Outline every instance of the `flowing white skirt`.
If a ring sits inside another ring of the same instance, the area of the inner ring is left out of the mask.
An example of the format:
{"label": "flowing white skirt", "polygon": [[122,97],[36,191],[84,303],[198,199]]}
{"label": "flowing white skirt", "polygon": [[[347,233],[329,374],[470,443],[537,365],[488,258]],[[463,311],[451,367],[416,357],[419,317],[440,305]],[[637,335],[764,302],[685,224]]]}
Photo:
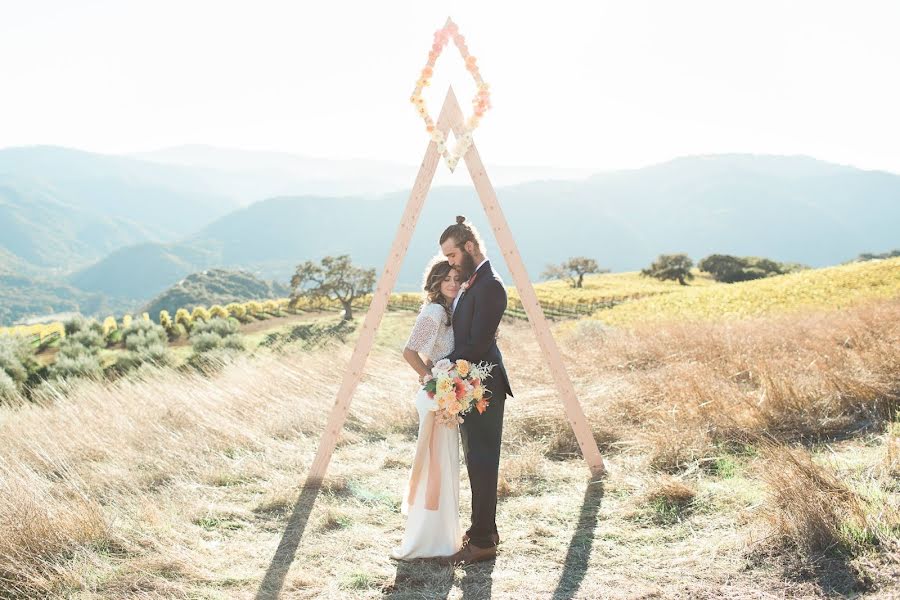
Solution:
{"label": "flowing white skirt", "polygon": [[[451,428],[441,425],[434,429],[441,479],[440,497],[437,510],[426,510],[425,505],[425,492],[430,460],[426,459],[417,487],[413,504],[409,506],[407,493],[411,474],[407,478],[407,484],[401,491],[402,501],[400,513],[407,516],[406,527],[401,545],[391,550],[391,558],[401,560],[452,555],[462,547],[462,530],[459,517],[459,426]],[[419,437],[423,434],[425,418],[435,403],[423,389],[418,391],[415,402],[419,418]]]}

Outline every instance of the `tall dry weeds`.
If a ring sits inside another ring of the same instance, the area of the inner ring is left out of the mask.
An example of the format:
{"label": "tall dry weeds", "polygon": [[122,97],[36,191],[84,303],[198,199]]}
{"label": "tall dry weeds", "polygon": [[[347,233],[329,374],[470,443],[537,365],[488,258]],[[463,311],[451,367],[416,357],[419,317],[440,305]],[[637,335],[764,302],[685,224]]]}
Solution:
{"label": "tall dry weeds", "polygon": [[[644,450],[652,467],[671,472],[685,469],[694,461],[712,458],[724,449],[744,447],[769,434],[784,442],[824,440],[875,430],[900,409],[900,299],[867,302],[842,311],[813,312],[724,323],[675,323],[641,326],[628,330],[577,328],[565,341],[573,375],[580,381],[585,411],[597,416],[604,427],[612,427],[628,445],[630,440]],[[607,382],[594,391],[591,381]]]}
{"label": "tall dry weeds", "polygon": [[[62,589],[94,589],[87,567],[103,552],[133,566],[104,584],[106,590],[176,597],[181,592],[166,573],[187,573],[193,583],[213,577],[197,559],[190,542],[196,534],[173,513],[195,510],[191,501],[197,490],[258,478],[271,482],[253,510],[262,515],[289,510],[296,495],[288,493],[300,482],[315,451],[352,348],[340,345],[310,352],[242,358],[206,377],[196,373],[152,369],[109,383],[86,381],[42,388],[35,403],[0,407],[0,585],[9,597],[41,597]],[[559,340],[583,409],[605,456],[628,453],[644,458],[655,469],[674,472],[706,464],[719,453],[759,442],[767,433],[784,442],[851,434],[879,423],[896,411],[900,357],[900,300],[869,304],[847,311],[722,324],[653,326],[631,330],[597,330]],[[503,455],[504,498],[512,502],[540,494],[544,477],[562,464],[554,460],[578,456],[578,448],[539,349],[526,325],[505,325],[501,341],[516,396],[506,402]],[[371,354],[338,445],[361,463],[372,460],[372,451],[391,435],[414,436],[416,415],[411,401],[417,384],[398,352],[378,351]],[[801,463],[792,467],[837,501],[833,513],[852,524],[857,513],[842,488]],[[820,547],[834,539],[833,519],[805,525],[800,515],[785,519],[786,529]],[[366,469],[404,474],[409,457],[387,457],[384,451]],[[311,532],[344,527],[348,515],[331,506]],[[230,515],[185,514],[183,521],[201,526],[229,519]],[[354,488],[338,475],[328,479],[333,493],[353,495]],[[361,510],[371,511],[388,501],[373,496]],[[668,487],[665,498],[688,498],[688,492]]]}
{"label": "tall dry weeds", "polygon": [[[302,447],[292,479],[300,480],[317,442],[334,399],[335,384],[351,350],[345,346],[336,346],[314,353],[295,353],[256,359],[244,356],[207,377],[192,371],[149,369],[137,376],[109,382],[85,380],[42,387],[34,403],[0,409],[0,597],[30,598],[51,595],[60,584],[90,587],[91,583],[79,580],[76,557],[97,552],[119,554],[136,559],[148,552],[129,531],[146,528],[161,497],[168,497],[176,511],[182,489],[199,485],[228,486],[235,477],[225,468],[236,455],[258,455],[248,463],[246,478],[272,473],[266,457],[282,442],[288,449]],[[401,430],[416,416],[412,405],[402,399],[414,393],[415,381],[397,381],[396,389],[408,388],[407,395],[396,394],[381,381],[368,374],[360,384],[347,424],[337,443],[342,444],[383,436],[384,431]],[[368,373],[399,374],[399,356],[377,354],[370,359]]]}

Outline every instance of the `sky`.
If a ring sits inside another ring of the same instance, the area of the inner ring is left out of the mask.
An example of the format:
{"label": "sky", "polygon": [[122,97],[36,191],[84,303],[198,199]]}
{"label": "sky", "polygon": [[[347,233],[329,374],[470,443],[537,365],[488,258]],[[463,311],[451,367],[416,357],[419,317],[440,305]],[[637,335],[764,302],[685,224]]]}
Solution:
{"label": "sky", "polygon": [[[458,25],[491,88],[492,104],[473,137],[486,163],[612,169],[635,168],[686,155],[734,152],[807,155],[833,162],[900,173],[900,2],[757,1],[588,1],[518,2],[339,1],[94,1],[0,0],[0,147],[49,143],[103,153],[137,152],[184,144],[281,151],[315,157],[380,159],[412,164],[420,162],[429,138],[409,99],[435,33],[450,15]],[[434,118],[450,83],[466,112],[475,87],[452,43],[441,54],[426,100]]]}

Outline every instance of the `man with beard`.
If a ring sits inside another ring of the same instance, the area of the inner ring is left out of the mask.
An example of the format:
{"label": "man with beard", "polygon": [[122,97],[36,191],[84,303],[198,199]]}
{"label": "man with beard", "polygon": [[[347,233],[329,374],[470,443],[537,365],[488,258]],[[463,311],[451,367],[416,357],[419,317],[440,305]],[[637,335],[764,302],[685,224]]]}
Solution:
{"label": "man with beard", "polygon": [[506,397],[512,394],[500,351],[496,342],[497,330],[507,305],[507,295],[504,283],[483,253],[484,245],[477,231],[463,216],[457,216],[456,224],[448,227],[440,237],[441,251],[450,263],[461,268],[468,280],[454,301],[452,321],[455,344],[454,349],[448,358],[452,361],[463,359],[472,363],[487,362],[496,365],[484,383],[489,393],[489,406],[482,414],[474,410],[467,413],[460,427],[460,432],[472,494],[472,523],[464,536],[462,550],[444,560],[454,564],[466,564],[495,558],[499,536],[496,523],[497,489],[504,406]]}

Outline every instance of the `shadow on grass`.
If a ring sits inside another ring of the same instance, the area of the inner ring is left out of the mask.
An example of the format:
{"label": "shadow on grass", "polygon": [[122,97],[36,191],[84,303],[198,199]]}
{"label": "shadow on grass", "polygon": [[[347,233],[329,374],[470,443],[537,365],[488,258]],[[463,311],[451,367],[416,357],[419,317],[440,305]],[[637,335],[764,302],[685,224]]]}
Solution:
{"label": "shadow on grass", "polygon": [[464,577],[459,581],[463,599],[477,600],[490,598],[492,591],[492,575],[494,568],[496,559],[485,561],[464,566]]}
{"label": "shadow on grass", "polygon": [[596,477],[589,480],[587,484],[577,526],[569,544],[565,560],[565,566],[552,596],[553,600],[560,600],[572,598],[579,588],[587,572],[596,525],[596,519],[604,492],[604,484],[602,478]]}
{"label": "shadow on grass", "polygon": [[307,482],[304,487],[289,519],[281,540],[264,577],[256,596],[258,600],[273,600],[278,598],[284,584],[285,577],[294,559],[295,554],[306,527],[317,497],[321,489],[321,485],[315,485]]}
{"label": "shadow on grass", "polygon": [[383,596],[393,600],[416,599],[425,598],[446,599],[452,587],[454,577],[452,568],[426,559],[408,561],[398,561],[396,574],[393,582],[382,589]]}
{"label": "shadow on grass", "polygon": [[[564,569],[552,597],[556,600],[571,598],[578,589],[587,571],[596,525],[596,518],[604,492],[603,481],[596,477],[587,484],[578,522],[567,552]],[[256,595],[256,600],[276,600],[280,595],[286,577],[306,528],[321,486],[306,482],[289,519],[283,535]],[[412,562],[399,562],[394,584],[383,590],[384,596],[395,599],[420,598],[425,592],[429,598],[447,598],[453,583],[453,571],[448,567],[424,560]],[[464,566],[465,575],[460,583],[463,598],[477,599],[490,598],[495,560]]]}

